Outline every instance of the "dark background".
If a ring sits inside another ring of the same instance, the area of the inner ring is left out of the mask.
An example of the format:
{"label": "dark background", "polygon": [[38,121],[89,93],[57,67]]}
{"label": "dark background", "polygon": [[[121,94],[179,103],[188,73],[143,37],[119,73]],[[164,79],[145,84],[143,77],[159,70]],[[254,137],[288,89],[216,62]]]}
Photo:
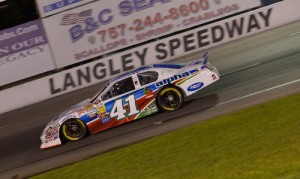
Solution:
{"label": "dark background", "polygon": [[272,5],[270,4],[276,3],[281,1],[283,0],[261,0],[263,6]]}
{"label": "dark background", "polygon": [[34,20],[39,18],[38,13],[35,7],[35,3],[34,0],[7,0],[5,1],[0,3],[0,30],[2,30],[8,28]]}

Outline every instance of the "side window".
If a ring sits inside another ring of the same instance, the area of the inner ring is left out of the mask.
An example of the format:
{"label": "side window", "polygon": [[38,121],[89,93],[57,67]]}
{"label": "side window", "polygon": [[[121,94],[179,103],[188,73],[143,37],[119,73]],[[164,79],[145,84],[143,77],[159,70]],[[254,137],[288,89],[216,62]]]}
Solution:
{"label": "side window", "polygon": [[135,89],[135,87],[133,81],[131,77],[129,77],[127,78],[117,82],[112,86],[111,87],[102,97],[102,100],[105,100],[122,94],[126,93]]}
{"label": "side window", "polygon": [[141,85],[145,85],[156,81],[158,78],[158,73],[155,71],[148,71],[146,72],[138,73],[137,75]]}

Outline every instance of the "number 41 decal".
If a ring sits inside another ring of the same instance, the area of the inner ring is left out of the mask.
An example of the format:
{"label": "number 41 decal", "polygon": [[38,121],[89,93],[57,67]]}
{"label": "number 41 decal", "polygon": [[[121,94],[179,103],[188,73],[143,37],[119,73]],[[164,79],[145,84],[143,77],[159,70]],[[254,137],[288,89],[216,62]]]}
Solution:
{"label": "number 41 decal", "polygon": [[115,119],[120,120],[126,117],[126,109],[124,107],[126,104],[127,102],[128,104],[129,111],[128,116],[131,116],[140,112],[139,111],[137,108],[135,99],[134,95],[131,95],[124,99],[125,103],[126,102],[123,106],[123,100],[121,99],[116,100],[114,104],[110,113],[110,118],[117,118]]}

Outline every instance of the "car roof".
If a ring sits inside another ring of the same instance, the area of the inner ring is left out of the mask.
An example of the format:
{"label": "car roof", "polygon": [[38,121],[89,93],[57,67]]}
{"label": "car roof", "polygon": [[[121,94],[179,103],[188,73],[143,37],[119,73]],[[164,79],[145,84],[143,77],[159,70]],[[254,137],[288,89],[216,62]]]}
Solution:
{"label": "car roof", "polygon": [[118,81],[122,79],[124,79],[134,74],[139,73],[143,71],[146,71],[150,69],[164,69],[162,68],[169,69],[179,69],[183,67],[185,65],[183,64],[154,64],[152,65],[144,66],[137,68],[137,69],[122,73],[122,74],[110,80],[109,83],[112,83]]}

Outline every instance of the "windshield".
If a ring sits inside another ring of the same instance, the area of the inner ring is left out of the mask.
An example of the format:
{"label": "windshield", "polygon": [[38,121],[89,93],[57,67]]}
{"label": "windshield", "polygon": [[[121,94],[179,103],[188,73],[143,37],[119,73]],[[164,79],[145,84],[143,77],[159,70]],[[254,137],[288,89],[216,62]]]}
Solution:
{"label": "windshield", "polygon": [[105,83],[102,87],[94,96],[90,102],[93,103],[104,90],[108,87],[109,83]]}

